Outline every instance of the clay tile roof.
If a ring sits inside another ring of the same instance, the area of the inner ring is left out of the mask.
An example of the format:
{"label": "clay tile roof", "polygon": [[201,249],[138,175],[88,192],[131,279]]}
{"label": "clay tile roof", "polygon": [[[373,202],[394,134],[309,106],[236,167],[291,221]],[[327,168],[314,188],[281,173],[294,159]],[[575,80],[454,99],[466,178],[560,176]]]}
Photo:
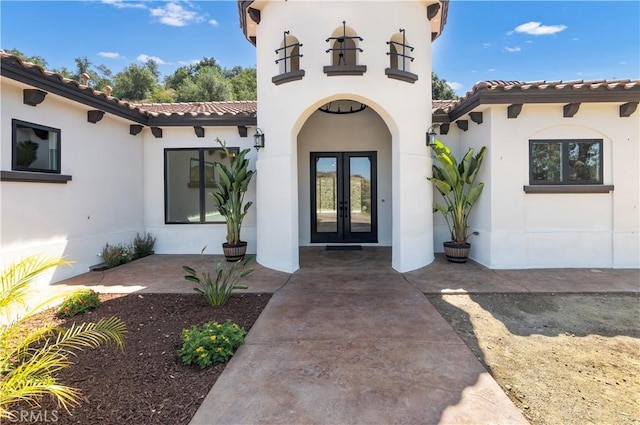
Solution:
{"label": "clay tile roof", "polygon": [[213,115],[217,116],[232,115],[234,116],[241,115],[251,116],[257,113],[257,101],[222,101],[220,102],[199,102],[177,103],[144,103],[135,105],[141,110],[147,112],[152,116],[186,115],[195,116],[201,115],[208,116]]}
{"label": "clay tile roof", "polygon": [[94,96],[99,96],[105,99],[110,99],[121,105],[129,107],[131,109],[135,108],[132,104],[120,100],[105,93],[95,90],[88,85],[84,85],[77,81],[65,77],[61,74],[49,71],[34,63],[28,62],[17,56],[6,53],[4,50],[0,50],[0,58],[13,60],[23,68],[32,72],[38,72],[43,76],[49,80],[53,80],[68,86],[81,90]]}
{"label": "clay tile roof", "polygon": [[435,113],[446,113],[450,110],[452,106],[456,104],[457,100],[433,100],[432,103],[432,112]]}
{"label": "clay tile roof", "polygon": [[0,50],[0,58],[2,62],[2,75],[9,74],[12,68],[30,76],[29,80],[35,77],[39,81],[43,79],[47,82],[47,91],[52,90],[58,94],[67,97],[74,93],[80,93],[73,99],[78,101],[100,107],[109,106],[109,112],[146,124],[149,118],[156,118],[179,117],[199,119],[212,119],[220,123],[219,118],[245,120],[254,121],[257,113],[257,101],[192,102],[188,103],[143,103],[139,104],[122,101],[117,98],[96,90],[88,85],[84,85],[77,81],[66,78],[60,74],[48,71],[37,65],[23,60],[19,57]]}
{"label": "clay tile roof", "polygon": [[434,112],[439,109],[447,113],[451,112],[456,109],[461,109],[481,94],[508,93],[515,95],[527,92],[531,94],[538,92],[544,92],[549,94],[562,93],[574,93],[579,95],[581,93],[609,91],[628,92],[632,90],[635,92],[640,92],[640,80],[635,80],[626,79],[622,80],[582,80],[532,81],[528,82],[495,80],[478,82],[473,88],[462,97],[447,104],[435,103],[440,101],[434,101],[433,106]]}

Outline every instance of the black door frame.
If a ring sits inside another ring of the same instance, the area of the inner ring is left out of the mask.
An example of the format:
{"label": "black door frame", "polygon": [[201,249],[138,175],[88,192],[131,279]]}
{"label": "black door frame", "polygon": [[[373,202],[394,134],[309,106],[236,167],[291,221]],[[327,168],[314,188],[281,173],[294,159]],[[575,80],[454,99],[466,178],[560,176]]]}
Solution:
{"label": "black door frame", "polygon": [[[378,243],[377,190],[377,151],[351,151],[349,152],[310,152],[310,161],[311,239],[310,243]],[[335,157],[336,161],[338,199],[338,210],[337,229],[336,233],[318,232],[316,214],[317,210],[316,197],[316,158],[333,158]],[[368,157],[371,165],[371,232],[351,232],[350,211],[350,161],[352,157]]]}

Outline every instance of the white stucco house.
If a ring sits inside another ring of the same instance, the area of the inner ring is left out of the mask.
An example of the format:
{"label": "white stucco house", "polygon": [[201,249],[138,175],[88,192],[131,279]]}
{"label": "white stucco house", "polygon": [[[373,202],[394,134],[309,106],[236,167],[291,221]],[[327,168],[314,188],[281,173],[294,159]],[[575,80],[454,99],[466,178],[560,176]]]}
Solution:
{"label": "white stucco house", "polygon": [[257,173],[246,199],[255,202],[243,225],[243,237],[261,265],[290,273],[298,269],[301,246],[350,244],[392,247],[392,268],[403,272],[429,265],[449,235],[445,223],[431,212],[435,196],[430,183],[431,150],[426,143],[426,132],[435,129],[440,140],[459,153],[486,145],[488,151],[480,178],[486,185],[470,225],[480,234],[472,240],[471,259],[492,268],[584,267],[640,268],[640,80],[531,82],[493,81],[479,83],[457,101],[431,101],[431,47],[446,24],[448,1],[338,2],[327,8],[322,2],[273,1],[238,1],[240,24],[249,42],[256,45],[259,102],[217,102],[132,105],[93,89],[84,83],[69,80],[1,52],[0,249],[3,264],[32,253],[60,254],[76,262],[73,268],[57,269],[53,281],[86,272],[106,243],[130,242],[137,232],[147,231],[157,237],[156,254],[198,253],[207,244],[209,253],[219,253],[227,230],[207,193],[215,188],[214,162],[225,160],[214,140],[219,138],[235,149],[254,148],[254,133],[264,134],[264,148],[251,150],[250,160]]}

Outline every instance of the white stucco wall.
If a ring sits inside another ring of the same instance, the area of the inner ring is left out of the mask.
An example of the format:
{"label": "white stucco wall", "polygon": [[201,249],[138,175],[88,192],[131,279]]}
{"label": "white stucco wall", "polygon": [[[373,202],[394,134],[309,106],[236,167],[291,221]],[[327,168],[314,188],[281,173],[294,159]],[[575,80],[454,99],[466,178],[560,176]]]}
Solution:
{"label": "white stucco wall", "polygon": [[[227,143],[227,147],[236,147],[240,149],[251,148],[251,152],[247,156],[250,161],[250,168],[254,170],[256,151],[252,148],[254,139],[250,136],[255,133],[255,128],[249,128],[247,132],[248,136],[243,138],[239,136],[238,129],[234,127],[205,127],[205,138],[198,138],[195,133],[193,127],[163,127],[163,138],[155,138],[147,128],[142,133],[144,144],[144,213],[146,229],[157,237],[155,252],[161,254],[197,254],[206,246],[206,254],[222,254],[222,243],[226,241],[227,228],[225,222],[206,224],[165,224],[164,160],[166,148],[198,148],[207,147],[216,148],[221,146],[216,142],[216,136]],[[244,202],[254,202],[243,222],[241,238],[248,242],[247,252],[256,253],[256,212],[259,207],[255,202],[256,175],[252,180]],[[183,184],[187,185],[187,175]],[[207,193],[213,190],[207,188]]]}
{"label": "white stucco wall", "polygon": [[61,129],[61,174],[72,175],[72,180],[64,184],[12,182],[0,182],[0,262],[2,266],[25,256],[38,253],[64,256],[75,265],[57,268],[49,280],[54,281],[86,272],[90,266],[102,262],[98,255],[105,244],[126,243],[132,242],[137,232],[143,232],[142,138],[129,135],[129,122],[107,114],[97,124],[87,123],[87,107],[49,93],[43,102],[35,107],[24,104],[22,100],[24,85],[2,77],[0,121],[1,130],[0,167],[3,171],[11,171],[11,119],[16,119]]}
{"label": "white stucco wall", "polygon": [[[507,119],[507,105],[484,107],[484,124],[478,125],[470,121],[468,132],[460,132],[452,123],[453,137],[460,137],[460,151],[466,151],[467,146],[476,146],[491,140],[480,179],[487,183],[471,222],[471,227],[482,234],[472,239],[471,258],[492,268],[591,267],[636,268],[640,266],[640,173],[638,165],[640,161],[640,120],[638,112],[625,119],[618,116],[619,103],[582,104],[574,118],[563,118],[562,104],[526,104],[517,119]],[[609,193],[533,194],[524,192],[523,187],[529,184],[529,139],[603,139],[603,176],[605,185],[614,185],[615,189]]]}
{"label": "white stucco wall", "polygon": [[[259,3],[261,15],[257,36],[258,97],[260,108],[258,123],[266,135],[266,148],[260,151],[257,163],[258,176],[257,187],[259,209],[257,218],[258,260],[261,264],[280,270],[292,272],[298,268],[299,220],[298,181],[298,134],[307,120],[319,106],[336,99],[352,99],[366,104],[382,117],[391,135],[392,193],[392,228],[393,266],[396,270],[405,271],[424,266],[433,260],[431,199],[432,189],[426,178],[431,167],[425,146],[425,132],[430,123],[431,72],[431,50],[429,22],[426,18],[427,2],[337,2],[331,3],[290,1]],[[331,64],[331,55],[325,51],[331,46],[325,41],[343,22],[365,40],[358,44],[364,51],[358,54],[358,64],[367,65],[367,72],[360,76],[326,76],[322,67]],[[399,28],[405,28],[408,43],[415,47],[411,71],[420,76],[414,84],[387,78],[384,71],[389,65],[387,42]],[[302,43],[300,66],[306,74],[302,80],[276,85],[270,79],[279,73],[274,50],[281,45],[283,33],[286,29]],[[270,189],[277,184],[280,190],[275,194]]]}

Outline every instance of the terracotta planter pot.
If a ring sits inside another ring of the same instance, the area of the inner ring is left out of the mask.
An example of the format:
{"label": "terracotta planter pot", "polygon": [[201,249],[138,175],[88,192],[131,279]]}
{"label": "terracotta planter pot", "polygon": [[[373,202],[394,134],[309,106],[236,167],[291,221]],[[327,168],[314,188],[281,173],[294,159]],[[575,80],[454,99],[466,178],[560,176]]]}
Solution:
{"label": "terracotta planter pot", "polygon": [[458,243],[450,241],[448,242],[443,242],[445,254],[449,262],[456,263],[466,263],[469,253],[470,247],[470,243]]}
{"label": "terracotta planter pot", "polygon": [[247,246],[247,242],[241,241],[237,244],[223,243],[223,250],[225,257],[228,262],[235,262],[243,260],[246,253]]}

